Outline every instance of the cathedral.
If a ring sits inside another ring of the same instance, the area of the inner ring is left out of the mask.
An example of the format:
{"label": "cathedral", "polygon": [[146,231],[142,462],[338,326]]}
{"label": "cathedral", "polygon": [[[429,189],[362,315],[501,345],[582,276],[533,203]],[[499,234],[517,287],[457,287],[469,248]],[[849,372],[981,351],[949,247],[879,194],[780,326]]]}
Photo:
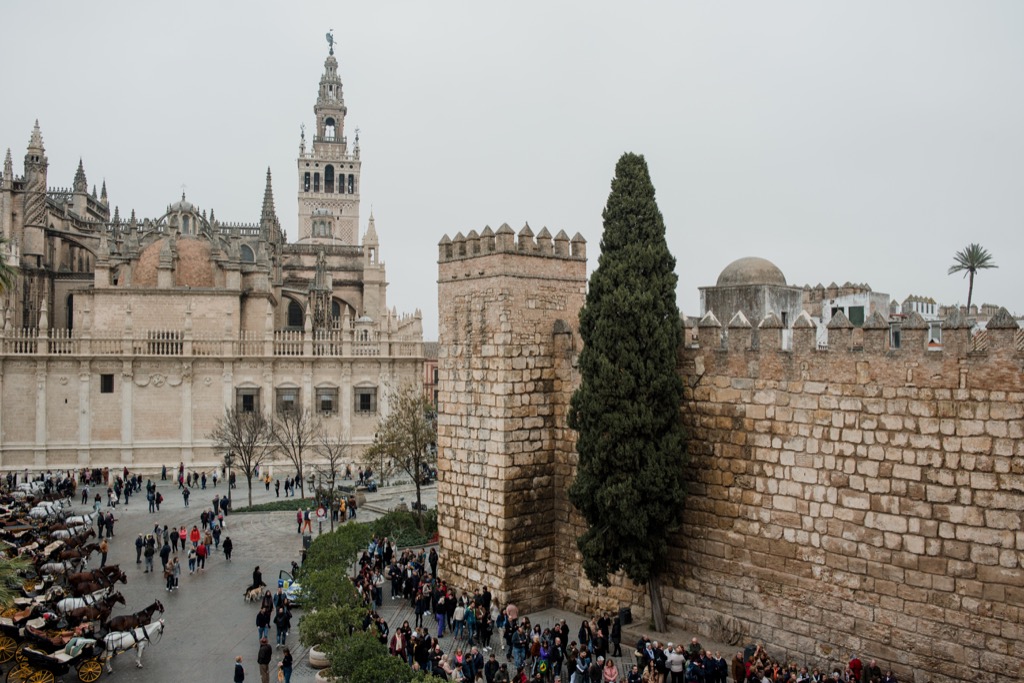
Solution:
{"label": "cathedral", "polygon": [[258,222],[223,222],[182,195],[155,217],[123,216],[110,202],[106,185],[89,190],[84,163],[80,162],[70,188],[50,186],[43,136],[38,121],[31,133],[21,176],[15,175],[11,152],[7,151],[0,183],[0,223],[5,258],[17,275],[3,294],[3,318],[0,336],[0,468],[157,467],[164,464],[211,467],[223,460],[208,436],[227,408],[272,413],[303,409],[320,417],[326,436],[353,445],[353,459],[372,439],[379,413],[386,412],[388,391],[406,383],[422,383],[423,358],[421,314],[401,314],[387,305],[385,269],[372,213],[360,238],[360,155],[358,133],[350,147],[344,128],[346,109],[333,43],[324,64],[314,107],[315,131],[308,145],[304,129],[297,158],[298,240],[289,242],[277,216],[269,168]]}

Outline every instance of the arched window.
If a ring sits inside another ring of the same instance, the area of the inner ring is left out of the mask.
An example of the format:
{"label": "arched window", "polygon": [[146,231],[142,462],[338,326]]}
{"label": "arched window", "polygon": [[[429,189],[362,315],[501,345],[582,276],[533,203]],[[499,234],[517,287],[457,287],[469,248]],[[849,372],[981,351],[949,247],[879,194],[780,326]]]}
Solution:
{"label": "arched window", "polygon": [[289,302],[287,312],[287,326],[290,328],[304,328],[304,312],[302,307],[297,301],[290,299]]}
{"label": "arched window", "polygon": [[313,192],[320,192],[320,175],[318,172],[314,174],[313,179],[314,183]]}
{"label": "arched window", "polygon": [[324,122],[324,134],[325,140],[332,141],[335,139],[336,133],[336,124],[333,117],[328,117]]}
{"label": "arched window", "polygon": [[254,253],[251,247],[247,245],[242,245],[240,248],[240,257],[242,262],[251,263],[255,263]]}
{"label": "arched window", "polygon": [[182,217],[182,234],[186,235],[190,234],[190,217],[186,215]]}
{"label": "arched window", "polygon": [[355,179],[354,174],[349,174],[348,179],[348,193],[353,195],[356,191],[355,186]]}
{"label": "arched window", "polygon": [[306,172],[304,175],[303,192],[309,192],[310,188],[310,173]]}
{"label": "arched window", "polygon": [[335,172],[333,165],[327,165],[325,169],[324,178],[325,193],[334,193]]}
{"label": "arched window", "polygon": [[340,302],[336,300],[332,300],[331,309],[331,314],[334,321],[338,321],[341,317],[341,307]]}

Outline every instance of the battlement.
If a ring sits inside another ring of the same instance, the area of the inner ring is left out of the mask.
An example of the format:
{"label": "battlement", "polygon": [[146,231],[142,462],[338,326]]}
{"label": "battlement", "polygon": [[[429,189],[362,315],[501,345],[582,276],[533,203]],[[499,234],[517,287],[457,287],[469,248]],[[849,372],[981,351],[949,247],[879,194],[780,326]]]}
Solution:
{"label": "battlement", "polygon": [[696,325],[696,333],[687,333],[686,338],[696,338],[697,342],[688,347],[725,352],[776,352],[793,355],[824,354],[835,357],[840,354],[853,354],[859,357],[872,354],[896,356],[904,360],[942,356],[949,358],[983,357],[987,355],[1024,355],[1024,330],[1004,307],[989,322],[986,330],[972,335],[971,326],[963,316],[954,310],[942,324],[942,343],[929,341],[927,322],[916,312],[908,316],[901,325],[899,346],[893,346],[890,327],[885,318],[876,312],[860,327],[855,327],[842,312],[837,313],[826,326],[827,341],[823,343],[817,340],[817,327],[807,312],[803,311],[790,328],[785,328],[775,314],[769,314],[755,326],[739,312],[724,326],[710,310]]}
{"label": "battlement", "polygon": [[553,238],[546,226],[535,236],[528,223],[516,234],[506,222],[495,232],[487,225],[479,234],[473,229],[465,236],[460,232],[450,239],[446,233],[439,243],[439,263],[468,259],[491,254],[516,254],[579,261],[586,261],[586,241],[578,232],[570,239],[562,229]]}

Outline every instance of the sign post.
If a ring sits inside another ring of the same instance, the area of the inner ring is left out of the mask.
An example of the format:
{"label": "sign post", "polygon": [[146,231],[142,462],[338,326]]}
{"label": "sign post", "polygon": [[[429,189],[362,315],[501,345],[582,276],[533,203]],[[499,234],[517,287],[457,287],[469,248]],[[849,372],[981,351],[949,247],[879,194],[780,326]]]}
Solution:
{"label": "sign post", "polygon": [[316,511],[316,515],[318,522],[318,535],[322,533],[322,524],[326,516],[326,511],[323,506],[319,506]]}

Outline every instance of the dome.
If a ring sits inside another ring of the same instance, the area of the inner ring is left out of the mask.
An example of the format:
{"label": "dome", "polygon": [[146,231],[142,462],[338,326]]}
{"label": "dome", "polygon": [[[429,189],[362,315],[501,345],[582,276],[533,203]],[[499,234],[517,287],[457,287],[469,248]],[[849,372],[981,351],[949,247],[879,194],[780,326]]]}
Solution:
{"label": "dome", "polygon": [[183,191],[181,200],[177,201],[170,205],[169,212],[181,212],[190,213],[196,210],[194,205],[186,200],[184,192]]}
{"label": "dome", "polygon": [[729,264],[720,274],[717,281],[717,286],[768,285],[776,285],[787,286],[787,282],[783,273],[776,265],[765,259],[757,257],[743,257]]}
{"label": "dome", "polygon": [[[176,242],[177,259],[174,264],[174,287],[214,287],[214,268],[211,257],[211,249],[209,243],[204,240],[180,238]],[[135,287],[157,287],[157,276],[161,252],[169,239],[165,237],[154,242],[143,250],[134,269],[132,280]]]}

